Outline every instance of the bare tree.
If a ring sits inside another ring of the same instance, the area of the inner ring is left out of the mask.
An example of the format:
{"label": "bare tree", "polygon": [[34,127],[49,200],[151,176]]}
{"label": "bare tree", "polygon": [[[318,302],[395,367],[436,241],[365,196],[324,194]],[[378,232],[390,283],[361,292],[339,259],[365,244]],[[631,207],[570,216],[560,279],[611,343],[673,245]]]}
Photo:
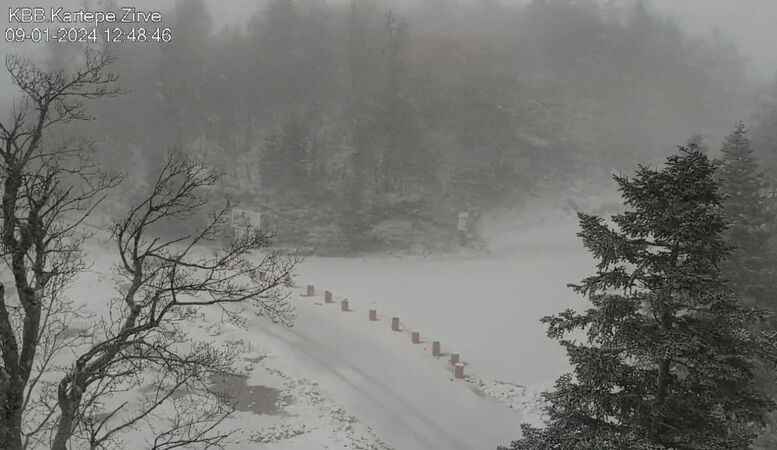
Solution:
{"label": "bare tree", "polygon": [[[227,205],[202,220],[216,178],[202,165],[175,154],[167,158],[148,194],[116,223],[111,233],[118,249],[116,273],[120,296],[98,300],[103,311],[90,311],[96,324],[89,332],[73,330],[71,322],[87,313],[81,302],[70,301],[63,293],[87,268],[81,247],[92,235],[82,230],[86,220],[120,179],[102,172],[93,161],[90,143],[77,139],[53,140],[57,129],[74,121],[89,120],[85,101],[118,94],[115,75],[106,70],[112,61],[102,53],[87,51],[78,71],[44,71],[26,59],[7,57],[6,68],[23,96],[0,127],[0,179],[2,183],[1,255],[11,274],[0,287],[0,440],[6,449],[49,448],[64,450],[70,446],[96,448],[120,447],[126,433],[146,426],[150,448],[167,449],[196,445],[212,448],[219,446],[228,435],[220,425],[233,409],[209,388],[209,375],[230,371],[234,351],[192,341],[186,335],[186,323],[208,307],[220,308],[227,318],[239,321],[247,309],[287,324],[294,315],[282,288],[298,258],[271,252],[253,252],[268,244],[270,238],[257,230],[214,251],[225,224]],[[169,231],[176,222],[200,218],[201,228],[173,235]]]}
{"label": "bare tree", "polygon": [[[200,396],[203,400],[186,408],[186,399],[178,401],[172,426],[158,434],[154,446],[165,449],[197,443],[211,444],[225,435],[208,433],[231,411],[221,409],[205,381],[212,375],[230,371],[231,353],[206,344],[189,345],[182,324],[203,307],[219,307],[226,316],[240,322],[247,310],[289,325],[294,313],[282,289],[298,259],[275,252],[266,252],[252,259],[252,250],[268,246],[268,236],[255,230],[230,243],[215,254],[204,249],[222,238],[228,210],[226,205],[209,218],[204,226],[192,233],[163,237],[163,231],[180,219],[193,218],[208,202],[203,190],[214,185],[216,178],[203,165],[172,154],[166,161],[148,196],[134,207],[114,226],[113,234],[121,257],[115,273],[123,280],[122,295],[111,306],[111,319],[106,323],[103,335],[78,356],[74,365],[58,385],[58,401],[61,414],[53,448],[64,450],[70,438],[86,439],[91,448],[103,448],[116,435],[138,424],[181,394]],[[137,406],[125,401],[105,410],[94,406],[110,404],[118,392],[136,391],[150,386],[153,391],[150,400]],[[84,424],[91,425],[88,434],[78,428]],[[249,308],[234,308],[245,303]]]}
{"label": "bare tree", "polygon": [[13,293],[0,284],[0,349],[2,353],[0,372],[0,440],[10,449],[22,448],[42,430],[50,419],[45,419],[26,432],[23,428],[25,411],[30,408],[35,389],[55,355],[72,339],[63,335],[63,319],[76,312],[60,295],[63,289],[84,266],[78,249],[87,235],[79,231],[80,225],[104,196],[105,191],[116,184],[118,178],[101,175],[89,161],[89,146],[74,139],[59,144],[43,139],[59,125],[89,119],[84,100],[114,95],[118,92],[114,85],[116,77],[104,70],[111,61],[100,54],[88,53],[81,70],[69,75],[62,71],[44,72],[28,61],[17,57],[6,58],[6,68],[14,82],[24,95],[22,100],[14,103],[9,118],[0,124],[0,177],[2,181],[2,256],[12,275]]}

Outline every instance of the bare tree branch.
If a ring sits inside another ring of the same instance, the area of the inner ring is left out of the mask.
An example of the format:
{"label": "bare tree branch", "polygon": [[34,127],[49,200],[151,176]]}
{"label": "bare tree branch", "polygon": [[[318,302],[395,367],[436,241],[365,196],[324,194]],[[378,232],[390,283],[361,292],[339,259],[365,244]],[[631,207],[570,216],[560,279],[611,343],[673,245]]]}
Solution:
{"label": "bare tree branch", "polygon": [[[125,217],[114,224],[113,233],[120,260],[115,269],[124,286],[104,338],[84,350],[59,384],[58,401],[62,412],[53,449],[65,449],[64,444],[84,422],[93,424],[86,438],[93,448],[99,448],[122,433],[135,427],[160,408],[168,407],[180,399],[179,394],[212,396],[206,384],[197,387],[195,381],[206,379],[212,374],[230,371],[230,357],[208,346],[187,347],[187,340],[176,323],[199,308],[246,303],[256,313],[288,325],[293,319],[293,309],[283,288],[299,258],[268,251],[257,253],[269,244],[268,236],[256,230],[241,239],[227,243],[214,256],[203,250],[220,240],[226,224],[227,208],[223,207],[211,213],[199,229],[170,236],[163,232],[183,219],[203,218],[208,203],[207,192],[217,182],[216,177],[201,164],[173,152],[164,162],[148,195],[129,210]],[[227,415],[216,408],[182,421],[177,421],[158,435],[154,448],[178,448],[186,445],[221,442],[227,436],[214,431]],[[123,405],[94,422],[83,407],[85,398],[90,405],[114,392],[102,383],[107,377],[129,389],[136,388],[153,370],[166,374],[166,378],[179,380],[174,384],[157,383],[157,391],[152,400],[140,406]],[[260,281],[256,275],[261,272],[266,275]]]}
{"label": "bare tree branch", "polygon": [[10,449],[21,449],[40,441],[40,433],[46,432],[54,415],[51,404],[45,397],[50,390],[39,387],[46,373],[51,369],[56,355],[75,343],[64,335],[67,317],[74,313],[60,293],[84,267],[79,249],[87,236],[79,231],[80,225],[102,199],[104,192],[118,184],[119,178],[97,174],[96,166],[88,164],[90,148],[83,145],[58,145],[46,137],[47,131],[60,124],[89,118],[86,112],[86,100],[117,94],[116,76],[105,71],[110,60],[101,53],[89,51],[85,55],[81,68],[72,74],[64,71],[47,72],[34,65],[31,61],[15,56],[6,57],[6,69],[23,95],[22,99],[13,103],[9,122],[0,123],[0,183],[2,190],[0,228],[0,254],[11,273],[15,293],[0,288],[0,339],[3,363],[0,372],[0,439]]}

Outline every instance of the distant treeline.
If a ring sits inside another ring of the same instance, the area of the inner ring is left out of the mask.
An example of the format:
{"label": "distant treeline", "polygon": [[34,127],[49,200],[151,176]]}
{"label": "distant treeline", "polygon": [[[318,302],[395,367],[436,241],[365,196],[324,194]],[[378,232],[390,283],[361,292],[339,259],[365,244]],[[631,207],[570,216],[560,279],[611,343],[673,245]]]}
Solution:
{"label": "distant treeline", "polygon": [[[353,250],[387,241],[380,230],[427,236],[420,228],[444,230],[456,210],[477,205],[482,209],[511,204],[538,186],[566,183],[576,177],[609,178],[602,174],[642,161],[659,160],[691,131],[717,138],[753,109],[745,62],[735,45],[720,34],[693,37],[673,21],[640,2],[627,6],[603,6],[594,1],[536,0],[527,5],[506,6],[492,0],[463,4],[454,0],[425,0],[398,13],[389,0],[357,0],[335,4],[314,0],[271,0],[241,22],[217,29],[204,0],[179,0],[167,16],[175,33],[172,45],[125,45],[111,50],[118,59],[115,68],[128,95],[101,103],[91,134],[99,136],[107,162],[130,170],[138,182],[171,146],[202,157],[225,174],[224,191],[241,203],[266,208],[282,226],[285,238]],[[68,51],[58,47],[51,55],[51,64],[64,64]],[[754,128],[756,144],[770,140],[761,134]]]}

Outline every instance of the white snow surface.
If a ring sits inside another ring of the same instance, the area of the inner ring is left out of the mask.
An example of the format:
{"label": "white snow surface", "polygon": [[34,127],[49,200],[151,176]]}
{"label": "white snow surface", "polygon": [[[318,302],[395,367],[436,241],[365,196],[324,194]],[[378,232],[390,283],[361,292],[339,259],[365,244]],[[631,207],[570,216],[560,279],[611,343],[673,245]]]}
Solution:
{"label": "white snow surface", "polygon": [[[533,225],[517,223],[497,230],[490,240],[490,254],[431,257],[308,258],[298,269],[296,294],[302,294],[307,283],[316,285],[316,297],[295,296],[297,319],[294,328],[285,328],[260,318],[250,318],[245,329],[227,323],[213,326],[205,322],[191,325],[192,338],[244,346],[243,362],[249,385],[275,388],[281,392],[277,414],[238,413],[225,426],[240,428],[230,448],[294,450],[345,448],[381,450],[493,449],[519,436],[520,422],[541,423],[540,392],[569,367],[560,346],[547,338],[540,317],[571,307],[579,307],[584,303],[564,285],[578,280],[591,269],[591,259],[577,242],[574,217],[560,213]],[[70,294],[95,305],[110,295],[111,246],[93,252],[95,274],[83,278]],[[447,358],[449,353],[461,353],[466,380],[456,380]],[[431,354],[431,340],[441,340],[443,356],[435,359]],[[143,436],[134,436],[126,448],[144,448]],[[393,316],[401,317],[402,332],[394,332],[389,327]],[[335,304],[323,304],[323,289],[333,291]],[[415,345],[410,342],[410,331],[420,331],[422,343]],[[348,298],[352,311],[340,312],[339,301]],[[379,322],[368,321],[368,309],[378,309]]]}
{"label": "white snow surface", "polygon": [[522,384],[543,383],[568,369],[566,357],[558,343],[547,338],[541,318],[569,308],[579,308],[586,304],[565,284],[578,282],[591,270],[593,261],[576,238],[577,226],[572,216],[559,214],[530,227],[518,225],[501,231],[489,243],[490,254],[435,257],[310,258],[299,267],[299,284],[314,284],[318,290],[326,289],[360,307],[365,318],[367,309],[374,308],[386,318],[397,316],[409,327],[425,336],[442,342],[443,351],[458,352],[484,376]]}

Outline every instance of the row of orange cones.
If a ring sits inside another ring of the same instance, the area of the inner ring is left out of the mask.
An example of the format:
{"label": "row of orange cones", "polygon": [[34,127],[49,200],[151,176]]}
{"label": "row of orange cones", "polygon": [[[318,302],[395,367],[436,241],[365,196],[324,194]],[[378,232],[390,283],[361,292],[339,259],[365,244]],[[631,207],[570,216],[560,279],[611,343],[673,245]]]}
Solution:
{"label": "row of orange cones", "polygon": [[[454,369],[454,377],[460,379],[464,379],[464,364],[460,360],[460,354],[453,352],[450,356],[450,363]],[[440,341],[432,341],[432,356],[437,357],[442,356]],[[399,317],[393,317],[391,327],[392,331],[398,332],[402,331],[400,325],[400,321]],[[411,342],[414,344],[421,344],[420,332],[414,330],[411,334]],[[333,294],[327,290],[324,293],[324,303],[334,303]],[[341,300],[341,311],[346,312],[351,311],[348,299]],[[306,296],[311,297],[315,297],[315,289],[314,285],[307,285]],[[369,321],[378,321],[377,310],[371,309],[369,312]]]}

